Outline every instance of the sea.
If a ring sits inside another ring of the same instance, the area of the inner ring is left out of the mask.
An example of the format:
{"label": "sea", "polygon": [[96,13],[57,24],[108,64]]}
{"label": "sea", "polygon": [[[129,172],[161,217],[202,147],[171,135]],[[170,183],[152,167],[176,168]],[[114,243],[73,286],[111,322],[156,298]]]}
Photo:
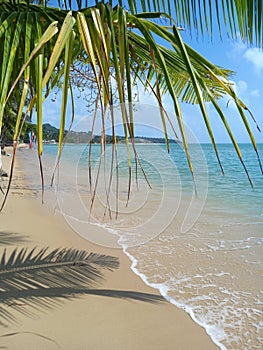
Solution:
{"label": "sea", "polygon": [[[131,261],[131,268],[146,284],[155,288],[171,303],[184,310],[194,321],[204,328],[213,341],[222,350],[228,349],[245,350],[263,348],[263,177],[256,153],[251,144],[240,144],[245,170],[232,144],[218,144],[218,151],[223,171],[220,167],[211,144],[193,144],[189,145],[193,168],[193,176],[190,170],[184,151],[179,143],[171,144],[168,153],[165,144],[137,143],[135,154],[132,144],[105,145],[93,144],[91,150],[87,144],[65,144],[59,165],[55,166],[57,149],[57,145],[45,145],[43,160],[45,176],[45,192],[54,191],[56,199],[55,207],[65,218],[74,231],[96,244],[122,249]],[[24,150],[21,156],[28,169],[35,168],[29,155],[34,150]],[[90,235],[88,228],[91,224],[103,229],[106,235]],[[31,185],[40,190],[40,182],[39,177],[32,176]],[[263,144],[258,144],[259,155],[263,160]],[[55,168],[56,172],[52,188],[49,181]]]}

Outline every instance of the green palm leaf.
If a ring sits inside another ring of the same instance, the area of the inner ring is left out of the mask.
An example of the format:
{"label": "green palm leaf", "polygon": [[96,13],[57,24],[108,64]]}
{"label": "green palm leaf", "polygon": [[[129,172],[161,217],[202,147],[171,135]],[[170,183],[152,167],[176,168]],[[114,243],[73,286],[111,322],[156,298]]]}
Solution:
{"label": "green palm leaf", "polygon": [[[253,2],[233,0],[216,1],[215,6],[213,1],[190,0],[182,1],[142,1],[139,7],[136,1],[128,0],[128,11],[124,9],[122,1],[118,1],[118,5],[113,8],[111,2],[102,1],[91,7],[87,1],[77,1],[78,11],[67,11],[43,5],[34,5],[18,0],[15,4],[7,0],[0,0],[1,7],[0,18],[0,125],[6,109],[14,97],[18,101],[19,109],[15,139],[19,134],[18,128],[21,123],[21,114],[26,100],[29,96],[31,101],[27,107],[27,113],[31,113],[35,105],[37,111],[39,147],[38,151],[40,158],[42,153],[42,103],[55,86],[63,82],[59,150],[57,154],[61,154],[65,123],[68,89],[70,85],[70,68],[72,63],[80,61],[84,64],[92,67],[97,92],[96,107],[100,106],[102,111],[102,153],[105,146],[105,117],[107,109],[111,108],[112,134],[115,135],[114,124],[113,99],[113,79],[117,88],[127,146],[127,158],[131,173],[131,152],[134,152],[135,160],[140,161],[133,143],[131,149],[128,140],[134,136],[134,126],[132,105],[133,87],[137,80],[153,91],[160,108],[160,117],[163,124],[164,134],[167,141],[166,121],[162,101],[163,94],[168,93],[172,98],[190,170],[193,175],[191,157],[185,132],[180,102],[198,103],[207,129],[217,155],[216,143],[206,110],[205,103],[212,102],[228,133],[232,142],[236,145],[222,112],[214,102],[222,96],[227,95],[234,99],[238,110],[259,160],[256,143],[245,114],[246,106],[235,94],[228,79],[232,71],[214,65],[184,43],[177,27],[172,31],[168,27],[151,20],[163,17],[174,25],[182,24],[192,30],[199,29],[202,34],[206,32],[212,35],[212,24],[216,23],[220,31],[224,24],[233,38],[240,31],[242,39],[262,45],[262,0]],[[117,157],[115,144],[111,157]],[[71,2],[66,2],[67,8],[71,8]],[[160,45],[157,41],[163,41],[165,45]]]}
{"label": "green palm leaf", "polygon": [[[232,38],[237,38],[239,33],[243,41],[250,43],[254,43],[258,46],[263,47],[263,21],[262,0],[251,1],[247,0],[242,1],[238,0],[210,0],[206,1],[198,0],[169,0],[165,1],[161,0],[154,0],[150,1],[143,1],[142,6],[143,12],[155,12],[157,11],[165,13],[171,16],[175,19],[177,24],[189,29],[200,35],[207,33],[212,37],[214,33],[216,23],[221,35],[223,27]],[[136,14],[142,10],[136,5],[136,1],[128,1],[131,13]]]}

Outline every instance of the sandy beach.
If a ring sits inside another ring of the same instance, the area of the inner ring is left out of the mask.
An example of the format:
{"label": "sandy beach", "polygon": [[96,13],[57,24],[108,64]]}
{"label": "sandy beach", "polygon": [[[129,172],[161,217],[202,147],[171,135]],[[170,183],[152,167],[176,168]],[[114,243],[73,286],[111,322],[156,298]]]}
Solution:
{"label": "sandy beach", "polygon": [[[6,205],[0,215],[0,251],[2,255],[5,248],[9,254],[16,248],[25,248],[29,250],[35,247],[37,251],[48,246],[48,252],[58,248],[70,248],[117,257],[119,261],[119,268],[112,271],[103,270],[104,278],[94,289],[88,288],[80,294],[75,293],[64,293],[64,297],[56,298],[45,307],[45,303],[41,303],[34,309],[24,301],[15,299],[7,305],[2,302],[0,289],[0,306],[9,314],[15,317],[15,320],[0,322],[0,348],[13,350],[20,349],[59,349],[70,350],[93,349],[174,349],[179,350],[194,349],[207,350],[218,349],[203,329],[196,324],[184,311],[177,308],[163,299],[157,291],[145,285],[139,277],[134,274],[130,268],[131,262],[121,249],[111,249],[95,245],[77,235],[68,225],[62,216],[55,214],[50,206],[41,204],[41,194],[30,189],[30,184],[25,182],[25,174],[18,158],[16,165],[14,179]],[[9,173],[9,165],[12,157],[3,156],[3,169]],[[2,178],[1,187],[6,188],[8,178]],[[90,230],[95,230],[94,234],[100,234],[100,229],[90,225]],[[30,317],[25,314],[28,309],[32,313]],[[20,311],[16,311],[17,306]]]}

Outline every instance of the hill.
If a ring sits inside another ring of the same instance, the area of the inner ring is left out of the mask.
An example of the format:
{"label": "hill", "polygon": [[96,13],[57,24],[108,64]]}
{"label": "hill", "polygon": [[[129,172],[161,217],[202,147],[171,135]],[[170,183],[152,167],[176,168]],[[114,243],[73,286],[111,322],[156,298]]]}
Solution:
{"label": "hill", "polygon": [[[90,132],[65,131],[66,141],[68,143],[89,143],[91,139],[91,132]],[[48,143],[53,142],[58,142],[59,136],[59,129],[55,127],[48,123],[43,124],[43,138],[44,142]],[[141,136],[139,137],[135,137],[135,143],[165,143],[165,139],[163,138],[147,137]],[[101,135],[94,135],[92,139],[92,143],[101,143]],[[113,143],[113,137],[110,135],[106,135],[106,143],[110,144]],[[118,143],[125,143],[125,137],[121,136],[117,136],[116,138]],[[177,143],[177,141],[173,139],[169,139],[169,143]]]}

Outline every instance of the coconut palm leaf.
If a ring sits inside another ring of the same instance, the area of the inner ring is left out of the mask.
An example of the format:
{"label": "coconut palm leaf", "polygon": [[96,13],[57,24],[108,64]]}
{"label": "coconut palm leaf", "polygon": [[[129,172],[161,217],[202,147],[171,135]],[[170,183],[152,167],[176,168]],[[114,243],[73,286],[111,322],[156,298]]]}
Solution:
{"label": "coconut palm leaf", "polygon": [[[204,102],[211,102],[225,95],[229,95],[235,102],[257,155],[258,151],[245,114],[247,108],[234,92],[228,79],[232,72],[226,69],[214,65],[184,43],[181,34],[176,26],[181,23],[192,30],[199,28],[201,33],[207,32],[212,34],[212,23],[216,23],[220,29],[226,23],[231,36],[235,36],[240,31],[242,38],[262,46],[262,0],[252,2],[232,0],[216,1],[216,7],[212,1],[191,0],[185,1],[142,1],[139,7],[137,1],[128,1],[128,12],[124,7],[122,1],[118,1],[119,5],[113,8],[112,1],[104,1],[93,3],[86,1],[77,1],[78,11],[67,11],[73,7],[71,1],[58,2],[59,7],[64,6],[67,10],[49,7],[45,2],[41,5],[35,5],[21,0],[14,3],[8,0],[0,0],[1,5],[0,18],[0,49],[0,125],[10,97],[15,97],[20,105],[18,119],[18,126],[25,101],[26,92],[30,93],[31,101],[27,107],[28,113],[36,106],[38,125],[38,152],[41,160],[42,148],[42,113],[43,93],[46,98],[56,84],[63,82],[61,111],[59,153],[61,153],[67,107],[67,96],[70,83],[70,67],[72,63],[80,61],[92,67],[98,95],[97,102],[101,109],[101,118],[102,154],[105,147],[105,116],[108,108],[113,108],[113,78],[116,83],[122,115],[124,133],[126,138],[128,165],[131,173],[131,152],[135,153],[135,159],[140,161],[134,145],[130,148],[128,140],[134,137],[134,126],[132,104],[134,82],[141,81],[146,89],[149,85],[156,91],[155,95],[160,107],[162,95],[168,93],[172,99],[190,171],[194,174],[183,121],[180,102],[198,103],[209,135],[217,155],[216,145]],[[174,30],[151,20],[162,17],[170,20]],[[164,114],[160,108],[160,116],[166,133]],[[222,112],[218,105],[213,104],[221,119]],[[112,112],[112,131],[115,136],[114,115]],[[227,130],[228,124],[222,123]],[[16,130],[15,137],[20,134]],[[161,41],[166,43],[160,46]]]}
{"label": "coconut palm leaf", "polygon": [[128,0],[129,9],[133,14],[143,12],[162,12],[171,16],[176,20],[177,25],[187,28],[192,32],[194,31],[196,35],[203,35],[207,32],[212,38],[216,25],[221,35],[223,28],[231,38],[237,38],[240,34],[242,41],[262,47],[263,43],[263,9],[261,0],[250,1],[248,0],[243,1],[237,0],[186,0],[181,1],[175,0],[163,0],[141,1],[141,6],[138,6],[138,2],[132,0]]}

